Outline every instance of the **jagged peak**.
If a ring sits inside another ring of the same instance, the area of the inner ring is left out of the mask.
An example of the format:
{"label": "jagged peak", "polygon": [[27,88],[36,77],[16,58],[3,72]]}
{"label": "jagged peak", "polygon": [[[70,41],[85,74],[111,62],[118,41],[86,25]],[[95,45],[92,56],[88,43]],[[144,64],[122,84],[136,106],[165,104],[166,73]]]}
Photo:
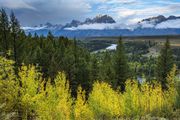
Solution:
{"label": "jagged peak", "polygon": [[106,15],[100,15],[96,16],[94,19],[93,17],[93,22],[96,23],[116,23],[114,19],[110,16]]}

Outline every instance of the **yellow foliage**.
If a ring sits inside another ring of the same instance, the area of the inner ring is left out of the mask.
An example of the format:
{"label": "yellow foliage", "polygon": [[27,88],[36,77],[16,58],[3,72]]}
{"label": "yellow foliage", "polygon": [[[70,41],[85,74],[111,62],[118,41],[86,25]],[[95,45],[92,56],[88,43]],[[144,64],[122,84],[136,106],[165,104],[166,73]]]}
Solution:
{"label": "yellow foliage", "polygon": [[126,90],[123,94],[121,99],[123,99],[123,104],[122,102],[123,110],[123,115],[132,116],[134,116],[140,113],[141,111],[140,100],[142,96],[140,90],[139,90],[137,81],[129,80],[127,80],[126,83]]}
{"label": "yellow foliage", "polygon": [[142,95],[141,104],[143,105],[142,109],[143,113],[142,113],[143,115],[153,112],[155,110],[156,113],[159,114],[157,113],[160,109],[161,111],[161,109],[163,102],[164,99],[161,85],[159,83],[155,83],[152,85],[145,83],[141,86],[142,93],[141,91]]}
{"label": "yellow foliage", "polygon": [[21,116],[17,116],[23,119],[55,120],[69,120],[73,119],[78,120],[108,119],[112,119],[127,118],[145,116],[147,115],[165,117],[170,116],[172,112],[175,105],[175,101],[178,95],[175,88],[175,84],[174,80],[176,71],[176,66],[174,66],[170,73],[169,73],[167,77],[168,85],[168,90],[163,91],[160,83],[156,82],[150,84],[144,81],[140,86],[136,80],[127,80],[126,83],[125,92],[122,93],[118,91],[113,90],[109,84],[102,82],[94,82],[92,90],[87,101],[85,97],[85,91],[83,91],[81,87],[78,88],[76,100],[71,98],[70,90],[68,81],[67,81],[64,73],[59,73],[52,84],[49,78],[49,82],[43,82],[41,73],[37,71],[36,67],[31,65],[27,66],[22,66],[19,70],[18,77],[16,77],[13,66],[14,62],[10,60],[0,57],[0,118],[4,119],[12,113],[17,113],[17,111],[21,111]]}
{"label": "yellow foliage", "polygon": [[[176,65],[174,65],[172,69],[168,75],[167,77],[168,87],[168,91],[167,91],[169,95],[172,95],[168,97],[172,98],[170,99],[173,100],[177,99],[175,97],[177,94],[177,92],[175,88],[175,83],[176,69]],[[172,103],[174,101],[170,102]]]}
{"label": "yellow foliage", "polygon": [[9,60],[8,60],[0,56],[0,80],[11,80],[15,79],[14,68],[13,66],[14,62],[15,61]]}
{"label": "yellow foliage", "polygon": [[35,66],[22,66],[20,69],[18,74],[19,76],[18,81],[19,79],[19,93],[20,93],[18,97],[19,107],[19,108],[22,113],[22,117],[23,119],[27,119],[30,115],[30,117],[34,117],[35,116],[35,112],[34,111],[37,105],[37,102],[41,95],[40,93],[39,95],[38,89],[40,85],[40,83],[42,79],[41,74],[37,71]]}
{"label": "yellow foliage", "polygon": [[44,120],[69,120],[71,119],[72,109],[71,104],[72,106],[72,100],[69,89],[69,84],[66,80],[65,75],[64,73],[59,73],[56,78],[55,81],[55,83],[56,84],[52,85],[49,80],[46,85],[46,89],[44,92],[42,88],[42,90],[43,96],[41,100],[39,100],[37,109],[38,113],[38,115],[39,119]]}
{"label": "yellow foliage", "polygon": [[173,93],[176,91],[170,92],[173,91],[169,89],[168,91],[163,91],[161,86],[159,83],[155,82],[151,84],[146,83],[146,82],[139,86],[136,80],[127,80],[126,85],[126,89],[124,93],[119,93],[115,91],[111,88],[111,86],[106,83],[100,83],[98,82],[94,83],[94,86],[89,98],[89,104],[93,111],[97,119],[104,118],[111,118],[132,117],[137,117],[144,116],[148,114],[150,114],[153,116],[161,116],[166,117],[167,112],[173,108],[173,103],[174,105],[175,99],[172,98],[177,96]]}
{"label": "yellow foliage", "polygon": [[16,111],[14,108],[15,108],[17,104],[18,94],[18,83],[17,83],[13,68],[13,66],[14,62],[10,60],[8,60],[2,57],[0,57],[0,118],[3,119],[9,115],[7,114],[10,114]]}
{"label": "yellow foliage", "polygon": [[93,89],[89,97],[89,101],[88,102],[95,115],[96,120],[97,119],[102,118],[114,118],[118,117],[121,113],[120,101],[122,101],[119,98],[119,94],[111,88],[111,86],[106,83],[101,83],[97,82],[93,84]]}
{"label": "yellow foliage", "polygon": [[75,120],[93,120],[94,118],[93,113],[90,109],[88,104],[86,103],[85,92],[84,90],[83,92],[81,87],[78,87],[77,96],[77,98],[75,102],[74,110],[74,114]]}

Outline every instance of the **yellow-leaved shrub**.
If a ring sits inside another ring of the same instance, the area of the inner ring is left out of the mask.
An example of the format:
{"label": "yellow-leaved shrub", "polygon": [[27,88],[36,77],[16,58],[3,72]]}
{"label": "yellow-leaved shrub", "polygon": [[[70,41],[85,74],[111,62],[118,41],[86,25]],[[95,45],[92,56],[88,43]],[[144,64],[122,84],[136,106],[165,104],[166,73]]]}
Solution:
{"label": "yellow-leaved shrub", "polygon": [[40,82],[42,81],[42,77],[41,73],[37,71],[35,66],[30,66],[32,65],[26,66],[23,65],[19,70],[18,74],[19,86],[18,106],[18,110],[21,114],[21,117],[24,119],[31,119],[36,117],[36,112],[37,102],[39,98],[40,100],[41,94],[39,92]]}
{"label": "yellow-leaved shrub", "polygon": [[75,120],[93,120],[94,118],[93,112],[92,111],[89,106],[89,105],[86,100],[85,92],[79,85],[77,93],[77,98],[75,102],[74,111],[74,116]]}
{"label": "yellow-leaved shrub", "polygon": [[69,84],[67,80],[66,82],[66,78],[64,73],[59,73],[55,79],[55,81],[54,85],[52,85],[49,80],[46,85],[45,91],[42,89],[41,91],[43,95],[41,99],[42,100],[39,100],[37,109],[38,113],[38,118],[42,120],[70,120],[72,115],[72,100],[69,88]]}
{"label": "yellow-leaved shrub", "polygon": [[[176,92],[175,88],[173,87],[173,83],[169,84],[170,85],[168,90],[164,91],[163,91],[161,86],[160,83],[156,82],[152,84],[145,82],[142,84],[140,86],[136,80],[127,80],[126,83],[126,87],[125,92],[121,93],[116,91],[111,88],[111,86],[106,83],[100,83],[98,82],[94,83],[93,89],[89,97],[88,103],[93,111],[96,119],[109,119],[126,117],[130,118],[135,117],[140,118],[138,117],[149,115],[153,116],[168,117],[172,111],[175,102]],[[168,79],[173,78],[174,72],[173,71]],[[172,81],[174,80],[169,80]]]}
{"label": "yellow-leaved shrub", "polygon": [[122,106],[123,110],[123,115],[131,117],[132,116],[134,116],[139,115],[142,110],[140,102],[140,100],[142,96],[140,90],[139,90],[137,81],[133,80],[127,80],[126,83],[126,87],[125,91],[122,95],[120,99],[124,100],[123,101],[122,105],[123,107]]}
{"label": "yellow-leaved shrub", "polygon": [[109,84],[105,83],[101,82],[103,83],[95,82],[97,83],[94,83],[92,92],[90,93],[88,102],[90,106],[94,113],[96,119],[105,118],[103,119],[107,118],[110,119],[118,117],[121,113],[121,108],[120,104],[121,102],[119,98],[119,94],[115,91],[113,90]]}
{"label": "yellow-leaved shrub", "polygon": [[18,83],[16,77],[14,73],[14,68],[13,66],[14,62],[10,60],[8,60],[2,57],[0,57],[0,118],[3,119],[12,119],[12,117],[15,117],[17,104],[18,94]]}
{"label": "yellow-leaved shrub", "polygon": [[160,114],[166,117],[167,116],[171,116],[172,112],[175,107],[175,105],[178,95],[178,93],[175,86],[176,69],[176,65],[174,65],[172,69],[169,74],[168,73],[166,80],[167,78],[167,82],[168,90],[164,91],[164,100],[165,98],[163,106],[162,111]]}
{"label": "yellow-leaved shrub", "polygon": [[154,82],[152,86],[152,84],[145,83],[141,85],[141,88],[142,92],[141,90],[142,95],[141,104],[143,106],[142,109],[143,113],[142,111],[142,115],[145,115],[150,113],[154,111],[154,112],[158,114],[158,110],[159,111],[161,110],[164,98],[161,85],[159,83],[155,82],[155,84]]}

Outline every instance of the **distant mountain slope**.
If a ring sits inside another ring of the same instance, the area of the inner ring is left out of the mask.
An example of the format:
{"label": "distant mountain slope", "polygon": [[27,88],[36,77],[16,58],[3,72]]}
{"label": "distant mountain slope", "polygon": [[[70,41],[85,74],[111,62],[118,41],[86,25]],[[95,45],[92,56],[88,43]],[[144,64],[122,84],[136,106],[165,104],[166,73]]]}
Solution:
{"label": "distant mountain slope", "polygon": [[85,25],[86,23],[86,25],[98,23],[100,24],[103,23],[111,23],[109,24],[114,23],[116,23],[114,19],[111,17],[107,15],[100,15],[96,16],[96,17],[92,19],[88,18],[83,22],[76,20],[72,20],[71,23],[68,23],[64,26],[62,27],[65,28],[78,27],[80,25]]}
{"label": "distant mountain slope", "polygon": [[180,21],[180,17],[172,16],[166,17],[162,15],[158,15],[160,16],[148,18],[146,19],[141,20],[143,21],[138,22],[139,27],[144,28],[155,28],[159,29],[174,28],[180,28],[180,23],[179,25]]}
{"label": "distant mountain slope", "polygon": [[151,35],[179,35],[180,33],[180,17],[172,16],[167,17],[160,15],[156,17],[147,18],[140,21],[137,24],[129,25],[117,23],[116,22],[111,16],[105,15],[100,15],[93,18],[92,19],[88,18],[83,22],[77,20],[73,20],[65,25],[54,25],[50,23],[45,23],[47,24],[31,27],[23,27],[26,33],[32,33],[32,34],[36,33],[39,35],[44,34],[42,35],[47,35],[48,31],[51,31],[54,35],[58,36],[77,37],[81,37],[102,36],[118,36],[122,35],[129,36],[133,36],[146,35],[144,36]]}
{"label": "distant mountain slope", "polygon": [[145,22],[156,25],[163,22],[170,20],[173,20],[180,19],[180,17],[172,16],[170,16],[166,18],[166,17],[162,15],[158,15],[160,16],[148,18],[146,19],[141,20],[143,21],[137,22],[140,24],[144,22]]}

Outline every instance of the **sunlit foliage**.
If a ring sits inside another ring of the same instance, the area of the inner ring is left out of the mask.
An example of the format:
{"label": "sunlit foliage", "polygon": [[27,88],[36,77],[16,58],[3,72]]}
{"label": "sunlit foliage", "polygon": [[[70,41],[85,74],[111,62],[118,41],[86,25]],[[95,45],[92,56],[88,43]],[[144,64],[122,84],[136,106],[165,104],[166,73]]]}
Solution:
{"label": "sunlit foliage", "polygon": [[14,62],[6,59],[0,56],[0,73],[0,89],[1,87],[0,96],[0,117],[4,119],[15,119],[19,118],[24,119],[57,120],[82,120],[86,119],[91,120],[98,119],[114,119],[129,118],[138,119],[142,117],[147,115],[151,116],[167,118],[178,118],[179,111],[178,104],[179,98],[178,93],[175,87],[175,80],[176,67],[175,65],[167,76],[167,84],[168,88],[167,90],[163,90],[160,83],[156,81],[151,83],[145,82],[141,84],[138,83],[137,80],[127,80],[125,84],[125,91],[121,93],[119,89],[114,90],[110,84],[103,82],[95,82],[91,91],[88,98],[85,95],[85,91],[80,87],[78,87],[77,95],[76,99],[71,97],[71,92],[69,87],[69,83],[65,76],[62,72],[58,73],[53,83],[49,78],[49,81],[44,81],[41,74],[36,67],[31,65],[27,66],[22,66],[19,68],[18,77],[15,75],[13,66]]}
{"label": "sunlit foliage", "polygon": [[110,118],[108,119],[119,116],[121,114],[121,110],[120,105],[121,101],[118,100],[120,100],[119,98],[119,94],[111,88],[111,86],[106,83],[101,83],[97,82],[95,83],[94,83],[93,87],[93,91],[91,93],[89,97],[89,104],[95,115],[96,120],[97,119],[104,118]]}
{"label": "sunlit foliage", "polygon": [[10,60],[6,60],[5,58],[1,57],[0,58],[0,118],[5,119],[5,118],[9,118],[9,119],[12,117],[7,117],[11,115],[17,110],[13,108],[16,108],[18,96],[18,84],[14,73],[13,66],[14,62]]}
{"label": "sunlit foliage", "polygon": [[54,85],[51,84],[50,81],[47,82],[45,90],[41,89],[42,96],[38,103],[37,107],[38,117],[39,119],[46,120],[69,120],[71,119],[72,101],[69,89],[69,84],[66,80],[64,73],[59,73],[56,78],[55,81]]}
{"label": "sunlit foliage", "polygon": [[74,116],[75,120],[93,120],[94,116],[92,111],[89,107],[88,103],[87,103],[85,95],[85,91],[81,89],[83,88],[79,87],[78,86],[77,97],[77,98],[75,102],[74,111]]}

